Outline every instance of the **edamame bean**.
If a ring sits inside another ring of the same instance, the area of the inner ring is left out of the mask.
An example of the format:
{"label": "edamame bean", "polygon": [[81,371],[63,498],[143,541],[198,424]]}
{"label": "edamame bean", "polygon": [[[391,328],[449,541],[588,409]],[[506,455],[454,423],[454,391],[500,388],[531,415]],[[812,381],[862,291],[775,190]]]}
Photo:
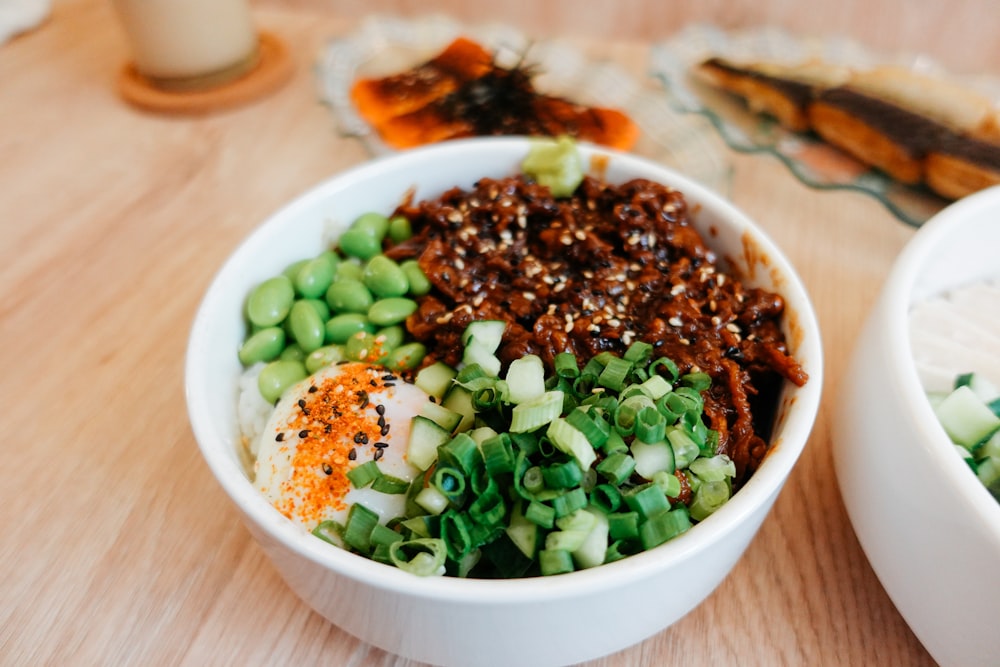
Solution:
{"label": "edamame bean", "polygon": [[308,301],[300,300],[293,305],[289,315],[289,323],[295,340],[307,354],[322,346],[325,339],[325,328],[324,323],[314,307]]}
{"label": "edamame bean", "polygon": [[339,238],[338,243],[341,250],[346,254],[363,260],[367,260],[381,252],[381,240],[373,236],[368,232],[362,229],[351,228],[344,232]]}
{"label": "edamame bean", "polygon": [[304,362],[306,357],[306,353],[298,343],[292,343],[284,348],[278,358],[279,360]]}
{"label": "edamame bean", "polygon": [[412,237],[412,228],[409,219],[404,216],[396,216],[389,220],[388,231],[388,235],[393,243],[399,243]]}
{"label": "edamame bean", "polygon": [[370,322],[366,316],[358,313],[345,313],[333,317],[325,323],[325,340],[328,344],[332,343],[343,344],[354,334],[360,331],[366,331],[374,334],[376,327]]}
{"label": "edamame bean", "polygon": [[370,259],[364,267],[363,280],[366,287],[375,295],[383,298],[390,297],[400,297],[406,294],[409,289],[409,284],[406,276],[398,264],[391,259],[383,255],[376,255]]}
{"label": "edamame bean", "polygon": [[395,371],[411,370],[417,367],[426,355],[426,348],[422,343],[416,342],[411,342],[390,351],[383,363],[388,368]]}
{"label": "edamame bean", "polygon": [[296,276],[303,266],[311,260],[307,258],[292,263],[285,268],[281,273],[294,282]]}
{"label": "edamame bean", "polygon": [[299,269],[294,278],[295,290],[304,298],[321,298],[332,283],[336,266],[331,260],[329,256],[324,254],[308,261]]}
{"label": "edamame bean", "polygon": [[381,364],[387,357],[386,350],[376,340],[376,334],[366,331],[362,331],[352,335],[347,341],[344,346],[344,352],[347,359],[374,364]]}
{"label": "edamame bean", "polygon": [[288,314],[294,302],[295,294],[292,282],[286,275],[280,275],[262,282],[251,292],[247,304],[247,315],[251,322],[262,327],[269,327],[280,323]]}
{"label": "edamame bean", "polygon": [[351,229],[355,229],[360,230],[370,235],[380,243],[385,237],[390,226],[390,222],[386,216],[376,212],[368,212],[359,216],[351,225]]}
{"label": "edamame bean", "polygon": [[351,258],[338,264],[335,274],[335,280],[350,279],[361,281],[363,274],[363,267],[359,261],[355,258]]}
{"label": "edamame bean", "polygon": [[399,346],[404,342],[405,336],[405,331],[402,326],[396,325],[380,328],[375,333],[375,341],[381,345],[385,350],[391,350]]}
{"label": "edamame bean", "polygon": [[331,317],[331,311],[326,301],[321,299],[302,299],[301,301],[308,304],[314,308],[322,321],[325,322]]}
{"label": "edamame bean", "polygon": [[273,403],[277,401],[285,390],[308,376],[304,363],[297,361],[277,360],[269,363],[262,369],[258,379],[258,387],[262,395],[268,402]]}
{"label": "edamame bean", "polygon": [[398,324],[402,322],[418,308],[417,303],[411,299],[400,297],[392,297],[376,301],[368,311],[368,320],[377,327],[383,327]]}
{"label": "edamame bean", "polygon": [[345,358],[343,346],[337,345],[328,345],[319,348],[308,355],[305,360],[305,368],[311,375],[321,369],[341,361]]}
{"label": "edamame bean", "polygon": [[241,346],[238,353],[240,362],[246,366],[263,361],[270,361],[278,357],[285,346],[285,333],[281,327],[267,327],[257,331],[247,338]]}
{"label": "edamame bean", "polygon": [[417,296],[423,296],[430,292],[432,286],[426,275],[420,267],[417,260],[406,260],[399,265],[408,281],[410,294]]}
{"label": "edamame bean", "polygon": [[359,280],[351,278],[341,278],[332,283],[326,293],[326,302],[333,311],[340,313],[347,312],[366,313],[374,302],[374,297],[367,287]]}

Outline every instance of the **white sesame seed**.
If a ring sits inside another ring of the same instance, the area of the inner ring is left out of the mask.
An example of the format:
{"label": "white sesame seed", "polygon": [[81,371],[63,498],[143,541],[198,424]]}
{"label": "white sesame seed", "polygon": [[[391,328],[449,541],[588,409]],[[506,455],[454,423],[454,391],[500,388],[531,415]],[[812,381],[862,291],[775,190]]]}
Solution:
{"label": "white sesame seed", "polygon": [[557,293],[563,291],[566,285],[565,283],[559,283],[554,286],[553,291],[553,292]]}
{"label": "white sesame seed", "polygon": [[573,238],[568,234],[564,234],[560,236],[560,242],[562,245],[569,246],[573,244]]}
{"label": "white sesame seed", "polygon": [[533,292],[525,292],[523,295],[526,300],[529,301],[534,301],[536,297],[535,293]]}
{"label": "white sesame seed", "polygon": [[464,262],[461,258],[457,258],[454,263],[456,268],[459,270],[464,270],[465,266]]}
{"label": "white sesame seed", "polygon": [[682,326],[683,322],[680,317],[676,316],[672,316],[674,317],[669,318],[668,323],[674,327],[678,327]]}
{"label": "white sesame seed", "polygon": [[730,322],[725,327],[727,331],[734,333],[741,333],[741,328],[737,324]]}
{"label": "white sesame seed", "polygon": [[582,230],[576,230],[574,233],[575,238],[578,240],[585,240],[587,236],[585,232]]}
{"label": "white sesame seed", "polygon": [[672,286],[670,292],[671,295],[676,296],[685,293],[686,289],[685,284],[679,283]]}
{"label": "white sesame seed", "polygon": [[609,326],[617,328],[621,325],[621,321],[616,318],[612,318],[607,321],[607,322]]}
{"label": "white sesame seed", "polygon": [[461,212],[457,210],[451,210],[447,216],[447,220],[454,223],[462,221],[463,217]]}

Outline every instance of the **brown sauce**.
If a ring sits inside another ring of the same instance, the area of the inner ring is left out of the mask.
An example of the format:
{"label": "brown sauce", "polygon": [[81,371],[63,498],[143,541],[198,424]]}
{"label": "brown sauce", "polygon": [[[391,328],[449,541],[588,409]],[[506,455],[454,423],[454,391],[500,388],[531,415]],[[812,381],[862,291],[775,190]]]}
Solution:
{"label": "brown sauce", "polygon": [[803,385],[808,376],[790,355],[780,328],[785,303],[779,295],[746,286],[717,267],[715,256],[692,225],[682,193],[643,179],[614,187],[588,176],[570,199],[554,199],[548,190],[520,176],[497,180],[481,179],[470,191],[454,188],[436,200],[404,204],[399,211],[410,219],[416,235],[386,252],[395,259],[416,258],[435,287],[406,323],[411,334],[427,345],[430,357],[455,365],[462,359],[461,333],[472,320],[506,320],[508,324],[498,355],[505,364],[527,353],[538,354],[549,366],[557,353],[570,350],[582,362],[604,350],[623,353],[634,340],[653,344],[657,355],[672,358],[683,372],[701,370],[714,380],[704,399],[709,427],[720,431],[719,452],[728,454],[736,463],[738,484],[756,470],[765,453],[779,388],[784,380]]}

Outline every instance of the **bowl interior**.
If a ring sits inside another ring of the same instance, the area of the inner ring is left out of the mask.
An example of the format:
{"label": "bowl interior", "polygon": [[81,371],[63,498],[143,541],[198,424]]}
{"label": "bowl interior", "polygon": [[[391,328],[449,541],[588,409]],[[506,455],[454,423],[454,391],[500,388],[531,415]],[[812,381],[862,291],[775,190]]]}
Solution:
{"label": "bowl interior", "polygon": [[287,548],[344,575],[417,594],[447,598],[488,594],[494,599],[552,598],[583,586],[612,588],[622,581],[644,576],[687,554],[699,551],[721,539],[735,523],[773,500],[803,448],[816,416],[822,382],[822,355],[818,326],[805,290],[790,264],[764,233],[727,202],[701,186],[668,169],[636,157],[586,145],[579,147],[592,172],[601,172],[611,183],[641,176],[672,185],[684,193],[694,212],[695,223],[712,246],[748,283],[780,292],[787,302],[786,335],[792,351],[811,377],[803,388],[787,387],[782,397],[770,453],[754,476],[726,505],[690,532],[655,549],[614,563],[560,577],[500,582],[415,577],[324,544],[284,518],[252,487],[241,461],[236,412],[238,379],[241,369],[235,353],[244,335],[242,303],[253,285],[279,272],[292,261],[319,253],[358,215],[371,209],[389,213],[410,190],[416,199],[435,197],[455,185],[470,187],[476,178],[515,174],[530,145],[525,138],[498,138],[455,141],[381,158],[327,180],[272,215],[239,246],[216,275],[203,300],[191,330],[186,367],[186,394],[192,426],[203,455],[216,478],[247,518]]}

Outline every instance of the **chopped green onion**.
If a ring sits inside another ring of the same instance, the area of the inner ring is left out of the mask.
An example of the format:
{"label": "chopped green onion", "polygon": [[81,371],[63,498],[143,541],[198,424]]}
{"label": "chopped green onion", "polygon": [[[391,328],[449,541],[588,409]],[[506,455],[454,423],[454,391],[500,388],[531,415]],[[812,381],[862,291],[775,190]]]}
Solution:
{"label": "chopped green onion", "polygon": [[636,366],[646,366],[653,353],[653,345],[642,341],[634,341],[628,348],[623,355],[623,359],[630,362]]}
{"label": "chopped green onion", "polygon": [[389,556],[393,565],[402,570],[420,576],[439,576],[444,574],[447,551],[442,539],[416,539],[414,540],[394,542],[390,548]]}
{"label": "chopped green onion", "polygon": [[646,380],[639,386],[645,394],[655,401],[664,396],[672,390],[671,384],[660,375],[653,375]]}
{"label": "chopped green onion", "polygon": [[326,520],[321,522],[312,530],[312,534],[329,543],[339,547],[344,547],[345,543],[343,537],[344,526],[338,522],[333,520]]}
{"label": "chopped green onion", "polygon": [[594,506],[606,512],[613,512],[618,510],[622,502],[622,494],[614,484],[601,484],[595,486],[590,493],[590,503]]}
{"label": "chopped green onion", "polygon": [[735,477],[736,471],[734,462],[728,456],[720,454],[709,458],[698,458],[690,463],[688,468],[691,472],[699,477],[702,481],[707,482],[722,481],[726,479]]}
{"label": "chopped green onion", "polygon": [[670,504],[662,490],[656,485],[651,483],[625,491],[622,496],[629,509],[638,513],[642,519],[647,519],[671,508]]}
{"label": "chopped green onion", "polygon": [[640,525],[640,540],[643,548],[647,550],[664,543],[689,529],[692,526],[688,512],[684,507],[680,506],[676,509],[663,512],[649,518]]}
{"label": "chopped green onion", "polygon": [[657,442],[663,439],[666,424],[666,420],[657,410],[654,406],[651,405],[641,408],[636,415],[635,422],[635,437],[642,442],[651,443]]}
{"label": "chopped green onion", "polygon": [[640,516],[638,512],[632,511],[626,512],[616,512],[608,515],[609,527],[609,534],[611,539],[616,540],[635,539],[639,537],[639,530]]}
{"label": "chopped green onion", "polygon": [[358,489],[365,488],[382,475],[377,463],[373,460],[368,461],[355,467],[347,472],[346,475],[353,487]]}
{"label": "chopped green onion", "polygon": [[598,473],[612,484],[620,486],[631,476],[635,469],[635,461],[633,457],[626,453],[622,452],[615,452],[607,456],[597,465],[596,469]]}
{"label": "chopped green onion", "polygon": [[683,375],[679,378],[679,382],[684,386],[688,387],[697,391],[703,391],[709,388],[711,384],[711,378],[707,373],[701,372],[694,372]]}
{"label": "chopped green onion", "polygon": [[515,462],[510,435],[503,433],[486,439],[480,445],[480,449],[484,462],[486,471],[490,476],[495,476],[513,471]]}
{"label": "chopped green onion", "polygon": [[679,369],[676,363],[672,360],[666,357],[661,357],[650,363],[648,370],[651,375],[660,373],[661,369],[665,374],[665,378],[672,384],[676,381],[679,375]]}
{"label": "chopped green onion", "polygon": [[389,475],[381,474],[372,481],[372,489],[378,492],[396,495],[405,493],[409,487],[410,483],[403,479]]}
{"label": "chopped green onion", "polygon": [[544,549],[538,553],[539,566],[542,574],[547,576],[572,572],[574,568],[571,552],[559,549],[555,550]]}
{"label": "chopped green onion", "polygon": [[668,499],[675,499],[681,494],[681,482],[673,472],[661,471],[654,474],[652,478],[653,483],[658,486]]}
{"label": "chopped green onion", "polygon": [[731,492],[729,484],[723,480],[703,481],[703,482],[694,493],[692,502],[689,508],[691,518],[697,521],[701,521],[713,513],[729,500]]}
{"label": "chopped green onion", "polygon": [[691,462],[695,460],[700,453],[699,447],[683,429],[676,427],[668,427],[666,430],[666,436],[673,450],[675,464],[675,468],[680,469],[687,468]]}
{"label": "chopped green onion", "polygon": [[572,379],[580,376],[580,371],[576,357],[571,352],[561,352],[555,356],[553,362],[556,375],[561,378]]}
{"label": "chopped green onion", "polygon": [[549,391],[543,393],[534,399],[515,405],[511,412],[511,421],[510,428],[511,432],[532,432],[550,423],[561,415],[563,404],[563,393],[559,391]]}
{"label": "chopped green onion", "polygon": [[596,461],[596,454],[593,447],[582,433],[562,418],[557,417],[550,422],[547,434],[555,446],[574,457],[582,470],[586,470]]}
{"label": "chopped green onion", "polygon": [[610,425],[602,418],[594,413],[592,409],[577,408],[569,412],[565,418],[568,423],[583,433],[590,444],[594,447],[601,447],[607,440],[611,431]]}
{"label": "chopped green onion", "polygon": [[342,536],[345,543],[352,548],[363,553],[368,553],[371,547],[371,534],[378,523],[379,515],[361,504],[355,503],[349,508],[346,524]]}
{"label": "chopped green onion", "polygon": [[615,357],[611,357],[599,375],[598,380],[598,385],[617,391],[621,391],[629,374],[632,370],[633,366],[631,362],[621,358]]}
{"label": "chopped green onion", "polygon": [[552,499],[552,506],[555,512],[557,518],[569,515],[586,506],[588,502],[587,496],[582,488],[578,487],[562,494]]}
{"label": "chopped green onion", "polygon": [[530,501],[524,513],[525,518],[533,524],[543,528],[550,529],[554,526],[556,517],[555,510],[550,506],[538,501]]}
{"label": "chopped green onion", "polygon": [[575,461],[566,461],[542,467],[542,476],[546,487],[552,489],[571,489],[580,485],[584,473]]}
{"label": "chopped green onion", "polygon": [[414,498],[415,503],[432,515],[439,515],[449,506],[449,499],[436,486],[428,486],[420,491]]}
{"label": "chopped green onion", "polygon": [[447,498],[450,503],[457,506],[462,504],[466,493],[466,479],[461,470],[447,465],[439,465],[434,472],[432,480],[433,485],[441,494]]}

